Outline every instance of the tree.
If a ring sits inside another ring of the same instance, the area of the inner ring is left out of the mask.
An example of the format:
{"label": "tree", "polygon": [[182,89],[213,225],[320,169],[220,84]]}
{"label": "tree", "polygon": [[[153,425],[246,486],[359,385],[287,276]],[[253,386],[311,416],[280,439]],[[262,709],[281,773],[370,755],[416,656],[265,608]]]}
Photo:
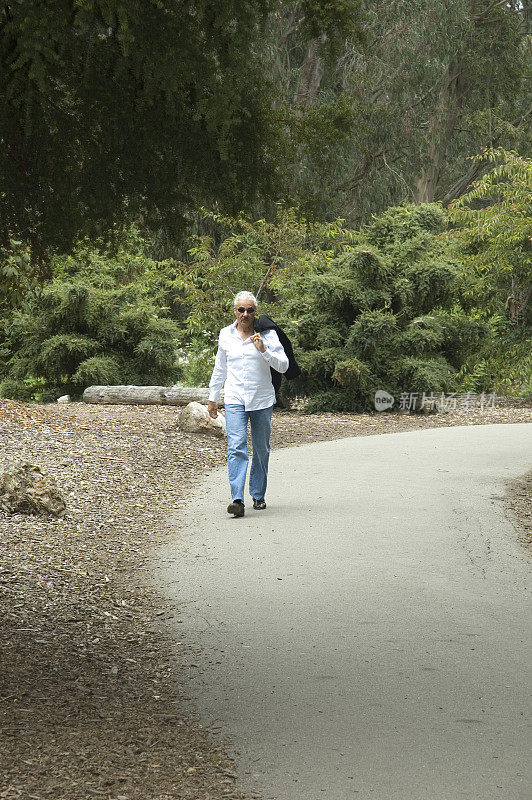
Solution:
{"label": "tree", "polygon": [[192,236],[184,260],[169,260],[159,268],[155,281],[161,302],[168,306],[174,318],[179,320],[181,328],[181,351],[180,378],[191,385],[205,385],[212,370],[218,330],[227,323],[232,311],[232,299],[239,290],[251,290],[258,298],[261,312],[279,315],[282,309],[282,300],[297,275],[310,277],[355,239],[356,232],[343,229],[340,221],[324,224],[307,222],[290,209],[279,204],[275,223],[260,219],[253,222],[243,216],[232,218],[207,212],[202,215],[210,225],[209,235]]}
{"label": "tree", "polygon": [[10,239],[7,247],[0,247],[0,377],[6,367],[6,361],[9,356],[9,349],[6,343],[9,333],[11,318],[14,310],[18,308],[27,310],[29,299],[35,290],[34,272],[32,266],[29,248],[19,241]]}
{"label": "tree", "polygon": [[497,143],[529,153],[532,112],[527,84],[530,55],[529,19],[526,5],[519,2],[485,2],[478,0],[420,0],[384,3],[366,0],[357,31],[345,39],[343,49],[334,61],[325,59],[322,40],[305,43],[300,3],[291,3],[292,9],[271,23],[272,34],[280,45],[271,55],[272,70],[284,100],[294,153],[289,176],[291,196],[301,203],[304,213],[323,219],[343,218],[354,226],[396,203],[441,200],[447,203],[465,191],[487,166],[481,162],[467,165],[467,157]]}
{"label": "tree", "polygon": [[259,192],[269,194],[274,180],[274,153],[278,134],[271,106],[271,93],[257,54],[263,20],[270,4],[252,0],[201,1],[190,3],[180,0],[28,0],[4,0],[0,7],[0,233],[6,245],[9,234],[31,244],[36,261],[49,245],[66,249],[75,237],[133,216],[175,227],[189,208],[199,204],[217,202],[234,209],[244,207]]}
{"label": "tree", "polygon": [[7,314],[16,308],[20,308],[26,300],[31,286],[32,277],[31,258],[29,248],[19,241],[11,239],[6,247],[0,247],[0,326],[4,322]]}
{"label": "tree", "polygon": [[[254,200],[279,196],[285,139],[289,136],[276,103],[277,93],[264,62],[266,19],[283,11],[287,0],[99,0],[2,0],[0,10],[0,237],[14,236],[32,245],[34,261],[41,261],[48,245],[66,250],[75,238],[133,219],[150,226],[174,231],[186,221],[188,212],[206,204],[233,213],[249,208]],[[353,29],[354,0],[301,0],[306,38],[324,38],[330,51]]]}
{"label": "tree", "polygon": [[459,227],[453,231],[453,238],[460,245],[463,268],[460,277],[461,287],[465,296],[497,313],[506,310],[510,319],[518,326],[530,323],[529,301],[532,294],[532,160],[501,149],[491,149],[474,159],[495,165],[460,198],[451,205],[449,216]]}
{"label": "tree", "polygon": [[[518,129],[528,119],[532,111],[527,94],[519,92],[527,80],[527,61],[530,54],[526,16],[521,2],[481,2],[470,0],[457,6],[460,29],[453,48],[442,60],[442,72],[436,88],[437,93],[424,140],[426,161],[416,182],[416,201],[429,202],[435,199],[443,176],[447,174],[446,164],[454,140],[477,140],[478,145],[492,145],[503,137],[507,143],[518,138]],[[517,90],[518,103],[511,102]],[[450,199],[448,191],[445,197],[447,203]]]}

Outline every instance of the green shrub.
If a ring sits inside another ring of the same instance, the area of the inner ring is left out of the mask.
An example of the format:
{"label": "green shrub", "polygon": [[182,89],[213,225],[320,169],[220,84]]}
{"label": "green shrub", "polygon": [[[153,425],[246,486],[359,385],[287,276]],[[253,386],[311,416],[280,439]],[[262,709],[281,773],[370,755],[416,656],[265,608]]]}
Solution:
{"label": "green shrub", "polygon": [[[334,259],[322,273],[312,277],[307,284],[295,283],[288,294],[285,315],[305,374],[289,387],[290,393],[311,397],[306,409],[349,410],[372,410],[375,391],[382,388],[397,397],[402,392],[438,393],[452,389],[456,369],[452,361],[447,359],[445,349],[457,335],[457,320],[448,315],[454,303],[453,284],[457,269],[451,248],[440,241],[439,234],[445,229],[445,214],[440,206],[433,204],[428,206],[409,206],[389,209],[364,230],[360,242]],[[299,292],[305,293],[304,314],[300,313]]]}
{"label": "green shrub", "polygon": [[145,385],[173,383],[177,374],[176,357],[179,329],[175,322],[165,316],[167,311],[155,305],[142,282],[117,286],[116,280],[109,280],[109,273],[92,275],[93,281],[82,268],[81,275],[55,279],[45,286],[40,297],[31,301],[28,310],[14,315],[10,327],[8,345],[11,356],[8,360],[4,379],[0,386],[0,396],[24,399],[54,399],[65,392],[77,398],[87,385],[120,383]]}
{"label": "green shrub", "polygon": [[78,386],[101,385],[115,385],[121,383],[121,373],[120,362],[116,357],[110,356],[96,356],[85,359],[81,362],[72,376],[72,382]]}
{"label": "green shrub", "polygon": [[461,390],[505,393],[526,395],[532,393],[532,337],[531,333],[532,317],[532,160],[499,148],[483,152],[477,159],[492,164],[491,168],[462,196],[452,204],[449,214],[453,226],[447,235],[461,261],[455,284],[455,294],[459,295],[472,320],[484,325],[485,335],[470,341],[469,334],[475,335],[474,325],[464,329],[459,346],[460,358],[456,360],[458,384]]}

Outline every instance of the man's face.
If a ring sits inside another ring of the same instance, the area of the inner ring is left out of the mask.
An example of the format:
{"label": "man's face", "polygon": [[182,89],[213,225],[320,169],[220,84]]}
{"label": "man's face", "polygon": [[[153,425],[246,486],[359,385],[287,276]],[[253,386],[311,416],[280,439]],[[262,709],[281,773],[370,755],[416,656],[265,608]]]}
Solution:
{"label": "man's face", "polygon": [[238,323],[242,323],[244,326],[248,326],[253,323],[254,318],[256,311],[255,307],[251,301],[247,300],[243,300],[233,309]]}

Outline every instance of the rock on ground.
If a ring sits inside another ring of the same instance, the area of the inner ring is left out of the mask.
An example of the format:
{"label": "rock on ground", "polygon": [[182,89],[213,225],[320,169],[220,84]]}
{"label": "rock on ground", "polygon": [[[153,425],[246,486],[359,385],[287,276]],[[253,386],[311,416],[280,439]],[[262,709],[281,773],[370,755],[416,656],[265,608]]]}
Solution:
{"label": "rock on ground", "polygon": [[225,418],[219,413],[217,418],[214,419],[210,417],[206,406],[198,402],[191,402],[180,412],[178,424],[180,429],[189,433],[206,433],[216,436],[223,437],[226,433]]}
{"label": "rock on ground", "polygon": [[38,515],[47,514],[57,517],[63,516],[66,509],[66,504],[53,478],[44,475],[38,466],[28,463],[18,462],[7,468],[0,478],[0,506],[9,513],[34,514]]}

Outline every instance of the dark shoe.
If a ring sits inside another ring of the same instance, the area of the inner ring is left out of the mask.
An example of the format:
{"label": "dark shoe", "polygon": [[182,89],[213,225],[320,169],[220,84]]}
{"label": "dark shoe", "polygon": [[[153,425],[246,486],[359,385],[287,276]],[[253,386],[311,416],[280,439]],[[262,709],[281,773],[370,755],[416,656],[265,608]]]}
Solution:
{"label": "dark shoe", "polygon": [[254,510],[262,510],[266,508],[266,504],[264,499],[253,499],[253,506]]}
{"label": "dark shoe", "polygon": [[234,515],[234,517],[243,517],[245,512],[245,508],[244,503],[240,500],[234,500],[227,508],[227,512]]}

